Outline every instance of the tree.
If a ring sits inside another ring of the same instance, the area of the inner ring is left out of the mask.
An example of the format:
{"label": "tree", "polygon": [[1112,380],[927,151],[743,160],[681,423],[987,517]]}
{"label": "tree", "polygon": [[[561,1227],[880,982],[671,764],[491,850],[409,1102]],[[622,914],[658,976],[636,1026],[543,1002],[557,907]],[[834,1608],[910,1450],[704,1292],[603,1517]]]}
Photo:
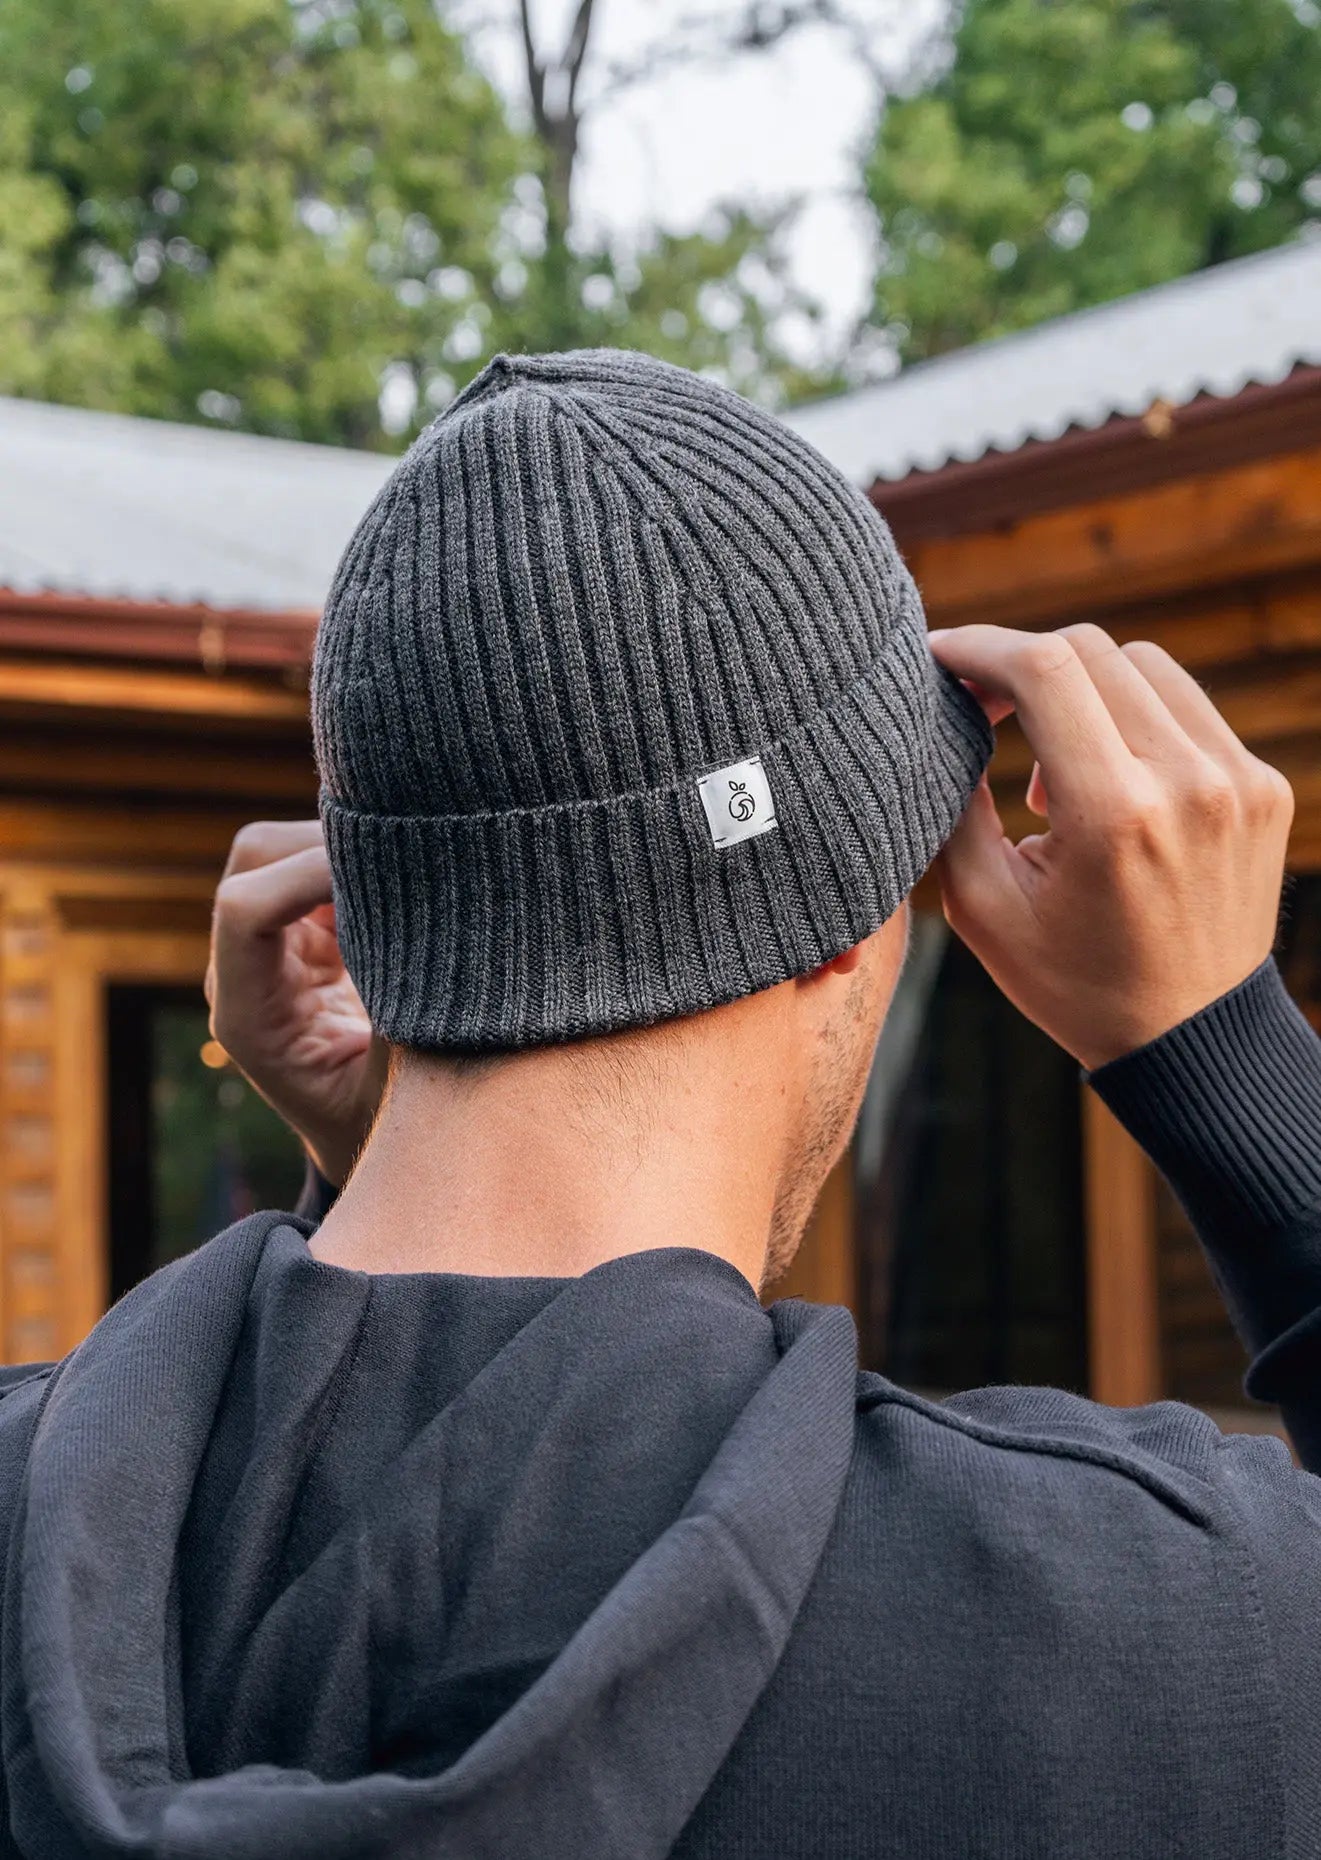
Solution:
{"label": "tree", "polygon": [[213,419],[263,432],[360,445],[387,444],[379,410],[382,382],[406,374],[424,414],[480,362],[511,189],[534,155],[427,0],[138,0],[129,10],[97,0],[4,0],[0,35],[0,389],[181,420]]}
{"label": "tree", "polygon": [[[537,38],[533,0],[507,0],[502,22],[517,33],[529,123],[541,155],[535,175],[541,224],[534,260],[519,267],[526,281],[508,300],[504,320],[512,346],[534,348],[629,344],[693,367],[706,367],[745,392],[774,403],[830,384],[831,374],[794,363],[782,338],[786,321],[819,322],[820,306],[792,282],[785,244],[800,202],[755,212],[732,202],[713,209],[702,228],[682,234],[645,226],[625,242],[589,236],[577,222],[575,191],[584,123],[626,94],[683,66],[717,66],[768,51],[805,27],[825,26],[843,37],[861,60],[872,62],[869,32],[847,0],[740,0],[663,23],[633,64],[613,63],[596,49],[602,17],[620,0],[576,0],[561,45],[548,47]],[[498,29],[502,14],[481,0],[470,21]]]}
{"label": "tree", "polygon": [[1321,10],[1310,0],[965,0],[945,62],[885,111],[865,179],[882,231],[874,317],[907,360],[929,356],[1277,244],[1321,222]]}
{"label": "tree", "polygon": [[615,0],[582,0],[561,50],[539,48],[522,0],[503,0],[524,49],[529,122],[513,126],[503,100],[471,61],[453,0],[132,0],[2,0],[0,25],[0,392],[356,446],[394,447],[414,434],[495,351],[620,343],[709,370],[766,400],[822,383],[794,365],[781,336],[787,318],[815,313],[789,279],[783,240],[795,203],[758,215],[726,206],[695,231],[643,228],[628,242],[587,235],[575,220],[573,186],[583,111],[682,62],[753,55],[809,23],[848,25],[845,0],[753,0],[690,20],[630,71],[591,61],[593,28]]}

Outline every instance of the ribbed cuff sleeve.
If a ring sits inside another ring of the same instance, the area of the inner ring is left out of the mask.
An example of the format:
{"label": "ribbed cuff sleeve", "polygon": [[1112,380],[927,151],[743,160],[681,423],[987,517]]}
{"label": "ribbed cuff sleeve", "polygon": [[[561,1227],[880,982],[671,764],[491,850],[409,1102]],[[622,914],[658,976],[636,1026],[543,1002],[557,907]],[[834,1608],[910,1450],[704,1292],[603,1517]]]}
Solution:
{"label": "ribbed cuff sleeve", "polygon": [[1239,986],[1155,1041],[1090,1073],[1090,1084],[1162,1171],[1194,1221],[1249,1348],[1259,1352],[1321,1305],[1321,1042],[1289,995],[1273,959],[1268,959]]}

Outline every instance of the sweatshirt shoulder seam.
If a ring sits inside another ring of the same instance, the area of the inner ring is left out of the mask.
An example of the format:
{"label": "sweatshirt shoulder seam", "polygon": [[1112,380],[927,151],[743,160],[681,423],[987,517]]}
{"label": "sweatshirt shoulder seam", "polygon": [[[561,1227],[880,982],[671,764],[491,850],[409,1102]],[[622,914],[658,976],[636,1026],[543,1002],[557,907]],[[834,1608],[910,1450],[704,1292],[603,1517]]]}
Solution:
{"label": "sweatshirt shoulder seam", "polygon": [[28,1374],[17,1379],[0,1392],[0,1403],[36,1382],[48,1381],[59,1365],[52,1363],[35,1368]]}
{"label": "sweatshirt shoulder seam", "polygon": [[1185,1488],[1184,1480],[1206,1485],[1191,1469],[1170,1467],[1168,1473],[1103,1443],[1082,1441],[1054,1435],[998,1428],[937,1406],[900,1388],[867,1391],[859,1397],[858,1410],[860,1416],[883,1406],[906,1408],[929,1422],[994,1449],[1027,1453],[1091,1464],[1113,1472],[1146,1488],[1152,1495],[1201,1528],[1212,1529],[1217,1523],[1209,1498]]}

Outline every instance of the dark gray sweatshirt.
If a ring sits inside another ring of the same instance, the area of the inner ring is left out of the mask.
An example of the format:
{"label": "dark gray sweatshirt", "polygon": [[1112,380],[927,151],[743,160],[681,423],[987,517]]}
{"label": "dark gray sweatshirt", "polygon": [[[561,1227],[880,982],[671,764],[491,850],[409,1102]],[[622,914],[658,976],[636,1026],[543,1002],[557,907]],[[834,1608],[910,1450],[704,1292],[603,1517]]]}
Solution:
{"label": "dark gray sweatshirt", "polygon": [[[710,1254],[680,1249],[624,1257],[575,1280],[356,1275],[312,1260],[309,1218],[261,1214],[131,1292],[62,1365],[5,1371],[0,1412],[0,1508],[7,1532],[0,1642],[1,1852],[41,1860],[98,1855],[334,1860],[344,1857],[793,1860],[794,1856],[1312,1860],[1321,1854],[1321,1484],[1271,1438],[1223,1437],[1200,1413],[1171,1403],[1118,1412],[1057,1391],[994,1387],[933,1404],[857,1367],[847,1314],[788,1302],[764,1313],[742,1278]],[[1233,994],[1091,1081],[1164,1170],[1194,1216],[1254,1359],[1249,1389],[1282,1405],[1305,1463],[1321,1468],[1321,1048],[1268,964]]]}

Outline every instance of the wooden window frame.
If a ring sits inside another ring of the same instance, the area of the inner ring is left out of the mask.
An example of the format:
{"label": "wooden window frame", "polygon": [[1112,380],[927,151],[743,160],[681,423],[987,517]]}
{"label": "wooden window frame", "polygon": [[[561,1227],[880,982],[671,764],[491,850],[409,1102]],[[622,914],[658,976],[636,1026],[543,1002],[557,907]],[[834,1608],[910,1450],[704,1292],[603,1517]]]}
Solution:
{"label": "wooden window frame", "polygon": [[115,981],[200,986],[205,972],[213,879],[207,874],[15,865],[0,867],[0,1273],[0,1347],[7,1363],[49,1359],[72,1349],[104,1312],[107,1301],[105,991]]}

